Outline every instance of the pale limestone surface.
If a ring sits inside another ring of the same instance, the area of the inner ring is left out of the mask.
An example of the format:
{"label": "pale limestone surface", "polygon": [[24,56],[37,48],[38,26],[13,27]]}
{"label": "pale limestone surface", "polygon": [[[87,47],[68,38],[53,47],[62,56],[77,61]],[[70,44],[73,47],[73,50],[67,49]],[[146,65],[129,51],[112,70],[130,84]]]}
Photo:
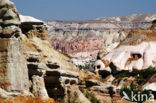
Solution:
{"label": "pale limestone surface", "polygon": [[[117,67],[119,71],[124,70],[134,71],[132,70],[135,69],[140,70],[145,69],[150,66],[156,66],[155,61],[156,61],[156,57],[155,52],[156,50],[155,46],[156,48],[156,42],[154,41],[152,42],[143,42],[137,45],[132,46],[130,45],[123,45],[115,49],[107,55],[106,56],[102,58],[102,60],[111,62]],[[138,54],[142,56],[139,58],[132,57],[132,55],[136,55]]]}

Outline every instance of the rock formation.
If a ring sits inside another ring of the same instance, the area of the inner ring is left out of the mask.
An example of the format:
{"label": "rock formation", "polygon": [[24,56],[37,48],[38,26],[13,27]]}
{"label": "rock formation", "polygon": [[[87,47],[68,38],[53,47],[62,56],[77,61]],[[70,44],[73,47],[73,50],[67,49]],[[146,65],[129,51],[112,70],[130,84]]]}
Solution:
{"label": "rock formation", "polygon": [[43,99],[48,99],[49,97],[54,98],[64,98],[65,94],[67,90],[65,85],[70,85],[77,84],[79,74],[77,73],[77,69],[75,65],[73,65],[69,57],[62,53],[57,51],[52,48],[46,32],[47,27],[43,22],[35,19],[31,17],[23,16],[19,15],[13,3],[8,0],[1,0],[0,3],[0,42],[1,40],[0,49],[0,60],[1,64],[0,65],[1,69],[0,70],[0,93],[2,98],[8,98],[16,96],[25,96],[23,97],[29,96],[38,98]]}

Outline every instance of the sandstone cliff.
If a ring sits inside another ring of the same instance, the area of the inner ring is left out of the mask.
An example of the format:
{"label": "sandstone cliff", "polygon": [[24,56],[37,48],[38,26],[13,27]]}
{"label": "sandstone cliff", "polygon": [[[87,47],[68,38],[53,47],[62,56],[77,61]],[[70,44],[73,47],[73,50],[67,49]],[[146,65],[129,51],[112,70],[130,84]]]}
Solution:
{"label": "sandstone cliff", "polygon": [[[0,42],[1,40],[0,49],[0,63],[1,61],[0,68],[0,95],[2,98],[1,102],[7,102],[12,101],[16,103],[22,99],[21,101],[26,102],[32,101],[37,102],[37,101],[43,103],[42,99],[46,99],[50,103],[55,102],[48,97],[55,98],[64,98],[66,91],[66,85],[70,85],[77,84],[79,74],[77,73],[77,69],[75,65],[73,65],[69,57],[63,53],[55,50],[51,47],[51,44],[46,31],[47,28],[42,21],[39,21],[31,17],[23,16],[19,15],[13,3],[8,0],[1,0],[0,3]],[[14,97],[18,95],[20,97]],[[27,100],[23,98],[28,98]]]}

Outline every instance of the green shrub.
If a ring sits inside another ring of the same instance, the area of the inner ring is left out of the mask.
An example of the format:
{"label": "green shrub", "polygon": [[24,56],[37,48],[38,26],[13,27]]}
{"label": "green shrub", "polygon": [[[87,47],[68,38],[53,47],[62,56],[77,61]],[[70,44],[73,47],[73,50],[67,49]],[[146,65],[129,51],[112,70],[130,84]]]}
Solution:
{"label": "green shrub", "polygon": [[121,79],[125,77],[129,77],[128,76],[126,72],[122,72],[120,73],[119,73],[113,76],[116,77],[114,78]]}
{"label": "green shrub", "polygon": [[150,66],[151,67],[146,68],[148,69],[138,71],[138,70],[131,72],[133,73],[126,71],[122,71],[115,74],[114,75],[115,78],[117,79],[121,79],[125,77],[129,77],[132,76],[136,77],[138,82],[142,83],[148,79],[154,75],[152,74],[155,74],[156,73],[156,69],[155,68]]}
{"label": "green shrub", "polygon": [[143,70],[138,73],[139,77],[138,75],[137,79],[138,84],[143,84],[145,82],[156,73],[156,69],[155,68],[150,66],[151,67],[146,68],[148,69]]}
{"label": "green shrub", "polygon": [[150,66],[151,67],[149,67],[143,71],[139,72],[140,77],[144,79],[150,78],[155,72],[156,69]]}
{"label": "green shrub", "polygon": [[84,95],[85,97],[89,99],[90,102],[91,100],[91,103],[100,103],[94,95],[89,93],[85,90],[82,89],[81,91]]}

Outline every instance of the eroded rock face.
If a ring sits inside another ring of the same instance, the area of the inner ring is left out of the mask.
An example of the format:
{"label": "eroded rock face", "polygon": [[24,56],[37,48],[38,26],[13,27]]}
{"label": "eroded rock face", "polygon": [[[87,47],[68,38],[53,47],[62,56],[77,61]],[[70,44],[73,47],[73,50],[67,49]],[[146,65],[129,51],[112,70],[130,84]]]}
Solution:
{"label": "eroded rock face", "polygon": [[81,59],[83,58],[84,59],[88,58],[95,59],[100,49],[110,52],[111,50],[117,46],[120,41],[121,40],[125,39],[126,35],[127,29],[133,29],[140,28],[144,29],[150,26],[151,24],[152,19],[156,16],[156,14],[147,15],[145,14],[134,14],[134,15],[118,17],[114,17],[98,18],[94,20],[82,21],[50,21],[46,22],[49,27],[49,35],[52,42],[52,46],[56,49],[66,53],[72,56],[72,57],[76,57]]}
{"label": "eroded rock face", "polygon": [[[60,52],[58,52],[51,47],[50,41],[47,36],[46,29],[45,31],[44,25],[38,25],[31,23],[34,28],[33,29],[29,29],[25,34],[26,36],[22,41],[23,46],[27,62],[27,66],[29,75],[29,78],[32,83],[33,84],[29,87],[35,89],[32,89],[32,93],[36,96],[40,97],[41,98],[45,98],[48,96],[55,99],[60,98],[64,98],[66,90],[66,86],[75,85],[78,83],[78,78],[79,74],[77,73],[77,69],[75,65],[73,65],[69,57]],[[45,96],[45,97],[43,96],[44,94]]]}

